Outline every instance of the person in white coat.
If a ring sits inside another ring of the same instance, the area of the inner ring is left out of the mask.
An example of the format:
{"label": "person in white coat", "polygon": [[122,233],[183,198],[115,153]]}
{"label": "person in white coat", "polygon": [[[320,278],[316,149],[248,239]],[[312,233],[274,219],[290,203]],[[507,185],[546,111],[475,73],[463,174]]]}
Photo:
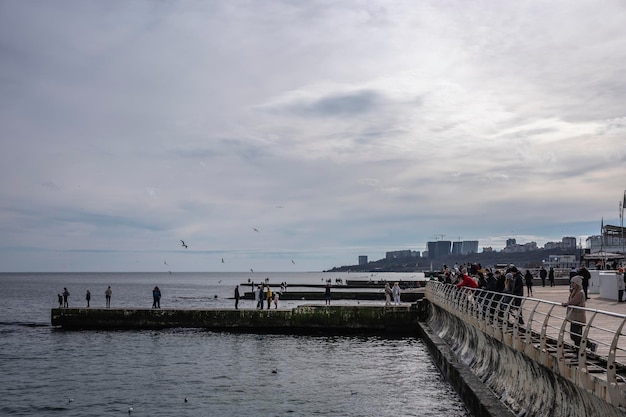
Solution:
{"label": "person in white coat", "polygon": [[401,304],[400,296],[401,292],[398,282],[395,282],[392,291],[394,298],[394,304],[399,305]]}

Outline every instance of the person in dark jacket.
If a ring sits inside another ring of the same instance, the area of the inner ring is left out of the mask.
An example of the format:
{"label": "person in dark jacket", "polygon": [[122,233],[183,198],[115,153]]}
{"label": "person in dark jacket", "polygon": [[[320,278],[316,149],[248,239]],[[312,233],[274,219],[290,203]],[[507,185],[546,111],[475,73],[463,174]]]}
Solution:
{"label": "person in dark jacket", "polygon": [[553,287],[555,284],[555,279],[554,268],[552,267],[550,267],[548,275],[550,286],[551,287]]}
{"label": "person in dark jacket", "polygon": [[70,295],[69,290],[68,292],[67,288],[64,288],[64,290],[62,294],[63,298],[63,307],[68,308],[69,308],[68,299]]}
{"label": "person in dark jacket", "polygon": [[540,277],[542,282],[542,286],[545,287],[546,277],[547,279],[547,273],[546,269],[542,266],[540,270]]}
{"label": "person in dark jacket", "polygon": [[527,289],[527,296],[531,297],[533,294],[532,288],[533,284],[533,280],[534,278],[530,270],[526,270],[526,272],[524,278]]}
{"label": "person in dark jacket", "polygon": [[522,317],[521,304],[522,299],[523,295],[524,281],[523,277],[520,271],[514,266],[511,271],[514,275],[514,278],[512,292],[513,295],[517,296],[513,301],[513,305],[519,309],[518,317],[519,319],[519,324],[523,325],[524,321]]}

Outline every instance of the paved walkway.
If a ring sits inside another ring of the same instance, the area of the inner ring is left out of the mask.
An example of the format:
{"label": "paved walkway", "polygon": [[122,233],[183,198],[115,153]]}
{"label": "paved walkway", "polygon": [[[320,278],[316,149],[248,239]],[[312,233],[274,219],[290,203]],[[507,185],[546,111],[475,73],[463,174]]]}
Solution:
{"label": "paved walkway", "polygon": [[[569,291],[568,285],[559,285],[554,287],[535,285],[533,288],[533,298],[534,298],[561,303],[568,301]],[[604,298],[600,298],[600,294],[588,294],[589,298],[586,302],[586,308],[622,314],[626,314],[626,302],[622,303],[618,303],[617,301]],[[525,286],[523,295],[528,296]]]}

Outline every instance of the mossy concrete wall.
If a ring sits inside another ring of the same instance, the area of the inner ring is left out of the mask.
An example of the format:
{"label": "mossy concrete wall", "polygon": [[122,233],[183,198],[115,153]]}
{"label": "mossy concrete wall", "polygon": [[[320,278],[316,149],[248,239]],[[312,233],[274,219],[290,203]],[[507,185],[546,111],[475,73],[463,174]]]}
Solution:
{"label": "mossy concrete wall", "polygon": [[204,310],[161,309],[102,309],[84,308],[52,309],[51,314],[52,326],[59,326],[66,329],[153,329],[175,327],[185,327],[237,331],[281,332],[369,332],[413,335],[417,333],[417,310],[412,306],[389,307],[377,306],[301,306],[291,310],[218,309]]}

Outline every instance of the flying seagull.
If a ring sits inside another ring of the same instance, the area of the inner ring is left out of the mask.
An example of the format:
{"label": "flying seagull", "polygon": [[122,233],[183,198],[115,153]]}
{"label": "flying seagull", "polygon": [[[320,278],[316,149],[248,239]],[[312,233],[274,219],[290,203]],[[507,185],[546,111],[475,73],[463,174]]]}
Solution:
{"label": "flying seagull", "polygon": [[254,228],[252,229],[256,232],[258,232],[260,231],[256,228]]}
{"label": "flying seagull", "polygon": [[252,268],[249,270],[253,273],[254,272]]}
{"label": "flying seagull", "polygon": [[221,258],[221,262],[224,263],[224,258]]}
{"label": "flying seagull", "polygon": [[295,263],[293,259],[291,260],[292,264],[296,264]]}
{"label": "flying seagull", "polygon": [[180,243],[181,241],[183,247],[186,249],[188,248],[188,247],[183,240],[180,240]]}

